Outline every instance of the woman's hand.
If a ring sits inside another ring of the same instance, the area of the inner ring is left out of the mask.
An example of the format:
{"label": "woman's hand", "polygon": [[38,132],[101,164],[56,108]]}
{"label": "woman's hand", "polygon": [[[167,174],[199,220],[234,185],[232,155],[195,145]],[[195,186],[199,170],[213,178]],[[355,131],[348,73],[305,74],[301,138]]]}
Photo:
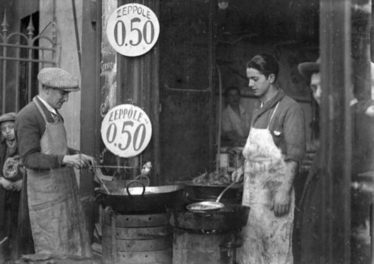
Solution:
{"label": "woman's hand", "polygon": [[280,187],[276,192],[273,199],[272,209],[274,212],[275,216],[280,217],[285,215],[289,213],[291,201],[291,192],[289,188],[284,188]]}

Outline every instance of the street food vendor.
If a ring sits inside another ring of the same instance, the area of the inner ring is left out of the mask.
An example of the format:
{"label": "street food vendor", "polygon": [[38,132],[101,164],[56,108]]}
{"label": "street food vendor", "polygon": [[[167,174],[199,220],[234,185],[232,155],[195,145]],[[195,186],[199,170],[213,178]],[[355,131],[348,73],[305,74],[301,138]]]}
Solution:
{"label": "street food vendor", "polygon": [[250,115],[244,107],[240,103],[240,99],[241,97],[239,88],[235,86],[231,86],[226,89],[225,94],[227,106],[222,113],[222,135],[223,145],[230,146],[242,146],[244,145],[249,132],[250,124]]}
{"label": "street food vendor", "polygon": [[14,129],[14,124],[16,117],[16,113],[10,112],[0,116],[1,139],[0,146],[0,224],[0,243],[1,245],[0,260],[5,262],[15,258],[14,250],[16,246],[16,234],[20,193],[22,185],[22,174],[18,167],[19,163],[17,159],[17,146]]}
{"label": "street food vendor", "polygon": [[[322,182],[323,172],[320,152],[321,148],[318,148],[314,157],[313,162],[308,174],[301,198],[299,202],[299,208],[301,208],[300,225],[300,244],[301,248],[300,257],[300,263],[307,264],[320,262],[323,251],[321,240],[323,236],[323,232],[321,228],[323,219],[322,218]],[[353,98],[351,101],[351,110],[355,120],[356,125],[353,134],[352,148],[353,152],[352,159],[352,171],[353,177],[358,173],[374,169],[373,157],[374,139],[371,133],[374,125],[373,115],[374,101],[370,98],[359,101]],[[309,82],[314,100],[320,105],[322,98],[322,91],[320,69],[320,58],[316,61],[300,63],[298,67],[299,71]],[[369,205],[356,207],[358,200],[352,199],[352,227],[353,231],[360,229],[362,219],[368,218],[369,212]],[[354,259],[355,251],[354,240],[352,240],[352,256]],[[369,257],[363,254],[359,257],[364,259]],[[369,230],[366,236],[369,239]],[[361,253],[364,248],[361,244]],[[367,263],[368,259],[362,262]],[[371,84],[374,85],[373,79]],[[366,129],[362,129],[365,125]],[[363,227],[365,228],[365,222]]]}
{"label": "street food vendor", "polygon": [[253,113],[251,129],[246,143],[243,150],[243,154],[245,158],[243,195],[242,204],[251,207],[247,225],[242,229],[243,245],[238,251],[239,264],[260,263],[264,264],[287,263],[293,263],[292,246],[292,236],[295,205],[293,183],[298,170],[298,166],[304,155],[305,149],[305,138],[304,115],[301,106],[288,96],[275,84],[279,70],[278,62],[272,55],[266,54],[255,55],[246,65],[246,74],[249,81],[249,87],[259,99],[259,104]]}
{"label": "street food vendor", "polygon": [[55,67],[41,69],[37,76],[41,86],[38,95],[20,111],[16,119],[16,134],[19,145],[19,150],[23,163],[27,170],[27,185],[28,205],[33,239],[35,246],[35,253],[50,254],[56,255],[89,257],[92,255],[82,207],[79,200],[77,183],[73,168],[84,168],[95,164],[94,158],[68,148],[63,118],[58,111],[67,100],[70,92],[79,91],[78,80],[65,70]]}

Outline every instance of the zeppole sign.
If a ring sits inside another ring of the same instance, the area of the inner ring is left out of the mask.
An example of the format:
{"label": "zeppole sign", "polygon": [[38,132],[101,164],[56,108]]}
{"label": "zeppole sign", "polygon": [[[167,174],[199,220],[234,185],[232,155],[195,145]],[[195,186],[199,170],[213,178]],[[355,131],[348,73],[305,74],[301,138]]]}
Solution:
{"label": "zeppole sign", "polygon": [[110,44],[117,52],[125,56],[133,57],[142,55],[148,52],[155,44],[158,40],[160,29],[158,18],[152,10],[146,6],[135,3],[130,3],[117,8],[108,19],[106,30],[106,34]]}
{"label": "zeppole sign", "polygon": [[106,148],[119,157],[128,158],[133,157],[141,153],[148,145],[150,141],[152,133],[152,126],[148,115],[140,108],[131,104],[123,104],[114,107],[106,114],[102,122],[101,129],[101,136]]}

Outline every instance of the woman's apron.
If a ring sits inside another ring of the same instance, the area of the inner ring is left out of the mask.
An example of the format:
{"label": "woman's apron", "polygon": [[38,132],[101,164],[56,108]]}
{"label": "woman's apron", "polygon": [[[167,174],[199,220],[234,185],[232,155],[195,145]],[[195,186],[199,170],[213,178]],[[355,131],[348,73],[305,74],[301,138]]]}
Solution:
{"label": "woman's apron", "polygon": [[244,187],[242,204],[251,207],[247,224],[242,231],[243,245],[238,251],[239,264],[293,264],[292,245],[292,237],[294,210],[294,191],[292,191],[290,211],[287,215],[280,217],[275,216],[273,210],[271,210],[272,201],[278,187],[285,181],[286,165],[280,149],[275,144],[269,129],[270,124],[279,104],[277,104],[270,118],[268,126],[266,129],[251,128],[246,144],[243,150],[243,154],[245,158],[244,177]]}
{"label": "woman's apron", "polygon": [[[27,184],[28,202],[32,233],[34,241],[36,253],[42,253],[60,255],[75,255],[85,257],[91,257],[91,252],[88,233],[86,227],[84,216],[78,194],[78,189],[73,168],[69,167],[64,167],[60,168],[47,170],[27,170],[28,179]],[[68,152],[65,128],[61,120],[51,123],[48,122],[44,112],[38,102],[34,99],[36,105],[46,123],[46,128],[41,140],[41,152],[45,154],[54,155],[64,155]]]}

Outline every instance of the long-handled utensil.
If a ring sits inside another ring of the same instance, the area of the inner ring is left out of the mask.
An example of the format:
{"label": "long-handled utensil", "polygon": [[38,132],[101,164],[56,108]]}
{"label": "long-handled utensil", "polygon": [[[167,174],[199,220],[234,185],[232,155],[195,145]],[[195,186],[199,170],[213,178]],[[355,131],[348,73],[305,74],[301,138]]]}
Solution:
{"label": "long-handled utensil", "polygon": [[191,211],[192,212],[203,212],[220,209],[224,207],[224,204],[220,202],[221,199],[225,192],[237,183],[238,182],[233,182],[227,186],[219,195],[215,201],[208,201],[210,200],[200,202],[192,203],[186,206],[187,210]]}
{"label": "long-handled utensil", "polygon": [[96,168],[95,171],[95,176],[99,181],[103,187],[106,193],[109,194],[110,194],[110,192],[105,183],[103,179],[102,178],[103,175],[100,169],[101,168]]}

